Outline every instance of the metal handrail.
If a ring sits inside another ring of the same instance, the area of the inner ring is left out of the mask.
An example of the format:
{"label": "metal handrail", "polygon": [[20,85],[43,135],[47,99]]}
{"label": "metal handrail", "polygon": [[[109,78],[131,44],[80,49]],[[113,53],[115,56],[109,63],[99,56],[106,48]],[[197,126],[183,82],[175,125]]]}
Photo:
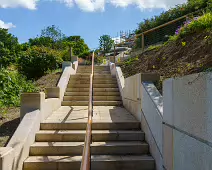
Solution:
{"label": "metal handrail", "polygon": [[94,53],[93,51],[92,58],[92,71],[90,77],[90,83],[89,98],[88,115],[88,120],[87,127],[86,131],[85,140],[84,146],[82,159],[81,166],[80,170],[90,170],[91,168],[91,146],[90,146],[92,142],[92,125],[93,107],[93,87],[94,69]]}

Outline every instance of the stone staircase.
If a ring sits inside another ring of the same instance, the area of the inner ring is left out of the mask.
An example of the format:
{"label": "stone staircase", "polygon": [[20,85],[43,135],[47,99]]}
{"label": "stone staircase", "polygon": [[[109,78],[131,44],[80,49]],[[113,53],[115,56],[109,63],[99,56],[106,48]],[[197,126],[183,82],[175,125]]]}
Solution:
{"label": "stone staircase", "polygon": [[[112,78],[109,67],[99,66],[95,66],[94,73],[94,80],[93,84],[94,92],[93,96],[94,106],[118,106],[122,105],[121,99],[116,78]],[[63,106],[88,106],[89,96],[90,77],[91,71],[91,67],[89,66],[79,66],[76,75],[71,76],[69,84],[65,94],[64,100],[62,103]]]}
{"label": "stone staircase", "polygon": [[[94,80],[96,87],[94,93],[95,105],[93,109],[92,141],[91,148],[91,170],[155,170],[155,161],[149,154],[149,147],[145,140],[145,134],[141,131],[140,124],[128,111],[122,107],[118,107],[121,103],[120,95],[116,85],[116,80],[110,76],[108,67],[95,67],[96,72],[98,72]],[[71,77],[71,81],[74,81],[77,85],[70,83],[65,96],[64,99],[63,105],[40,125],[40,130],[36,135],[35,142],[31,147],[29,152],[30,156],[26,161],[25,159],[23,170],[79,170],[82,158],[82,155],[86,130],[88,111],[88,106],[82,106],[89,103],[87,101],[89,76],[85,76],[90,69],[87,67],[80,67],[77,75]],[[101,77],[101,72],[105,74],[106,78]],[[112,106],[104,106],[106,105],[114,105]],[[78,104],[80,106],[74,106]]]}

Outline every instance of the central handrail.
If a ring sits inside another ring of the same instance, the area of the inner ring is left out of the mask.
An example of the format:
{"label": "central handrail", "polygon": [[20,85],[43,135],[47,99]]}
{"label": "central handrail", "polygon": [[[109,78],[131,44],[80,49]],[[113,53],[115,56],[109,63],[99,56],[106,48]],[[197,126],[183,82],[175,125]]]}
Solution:
{"label": "central handrail", "polygon": [[90,146],[92,142],[92,125],[93,107],[93,88],[94,70],[94,53],[93,51],[92,58],[92,71],[90,77],[90,83],[89,98],[88,115],[88,120],[87,127],[86,131],[85,140],[84,146],[82,159],[81,166],[80,170],[90,170],[91,168],[91,146]]}

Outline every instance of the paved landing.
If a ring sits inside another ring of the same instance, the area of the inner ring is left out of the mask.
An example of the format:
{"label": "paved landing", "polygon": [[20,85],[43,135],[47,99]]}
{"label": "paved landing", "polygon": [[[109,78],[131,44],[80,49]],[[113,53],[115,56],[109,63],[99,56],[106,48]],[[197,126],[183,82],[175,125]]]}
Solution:
{"label": "paved landing", "polygon": [[[137,122],[137,121],[133,115],[129,113],[126,109],[122,107],[106,106],[94,106],[93,118],[93,122]],[[66,106],[61,106],[58,110],[53,113],[50,117],[49,116],[45,122],[45,123],[52,122],[59,122],[63,123],[74,122],[87,122],[88,114],[88,107],[86,106],[72,106],[74,107]]]}

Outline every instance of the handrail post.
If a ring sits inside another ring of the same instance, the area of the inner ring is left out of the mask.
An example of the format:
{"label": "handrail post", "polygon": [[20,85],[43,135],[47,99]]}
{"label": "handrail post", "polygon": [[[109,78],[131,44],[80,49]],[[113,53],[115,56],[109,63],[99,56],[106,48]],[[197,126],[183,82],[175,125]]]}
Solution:
{"label": "handrail post", "polygon": [[145,41],[144,36],[146,34],[142,33],[142,41],[141,39],[142,43],[142,52],[144,52],[145,45]]}
{"label": "handrail post", "polygon": [[88,114],[88,120],[87,127],[86,131],[85,140],[84,146],[82,159],[81,166],[80,170],[90,170],[91,168],[91,146],[90,146],[92,142],[92,125],[93,107],[93,88],[94,70],[94,53],[93,51],[92,60],[92,72],[90,76],[90,84],[89,97]]}

